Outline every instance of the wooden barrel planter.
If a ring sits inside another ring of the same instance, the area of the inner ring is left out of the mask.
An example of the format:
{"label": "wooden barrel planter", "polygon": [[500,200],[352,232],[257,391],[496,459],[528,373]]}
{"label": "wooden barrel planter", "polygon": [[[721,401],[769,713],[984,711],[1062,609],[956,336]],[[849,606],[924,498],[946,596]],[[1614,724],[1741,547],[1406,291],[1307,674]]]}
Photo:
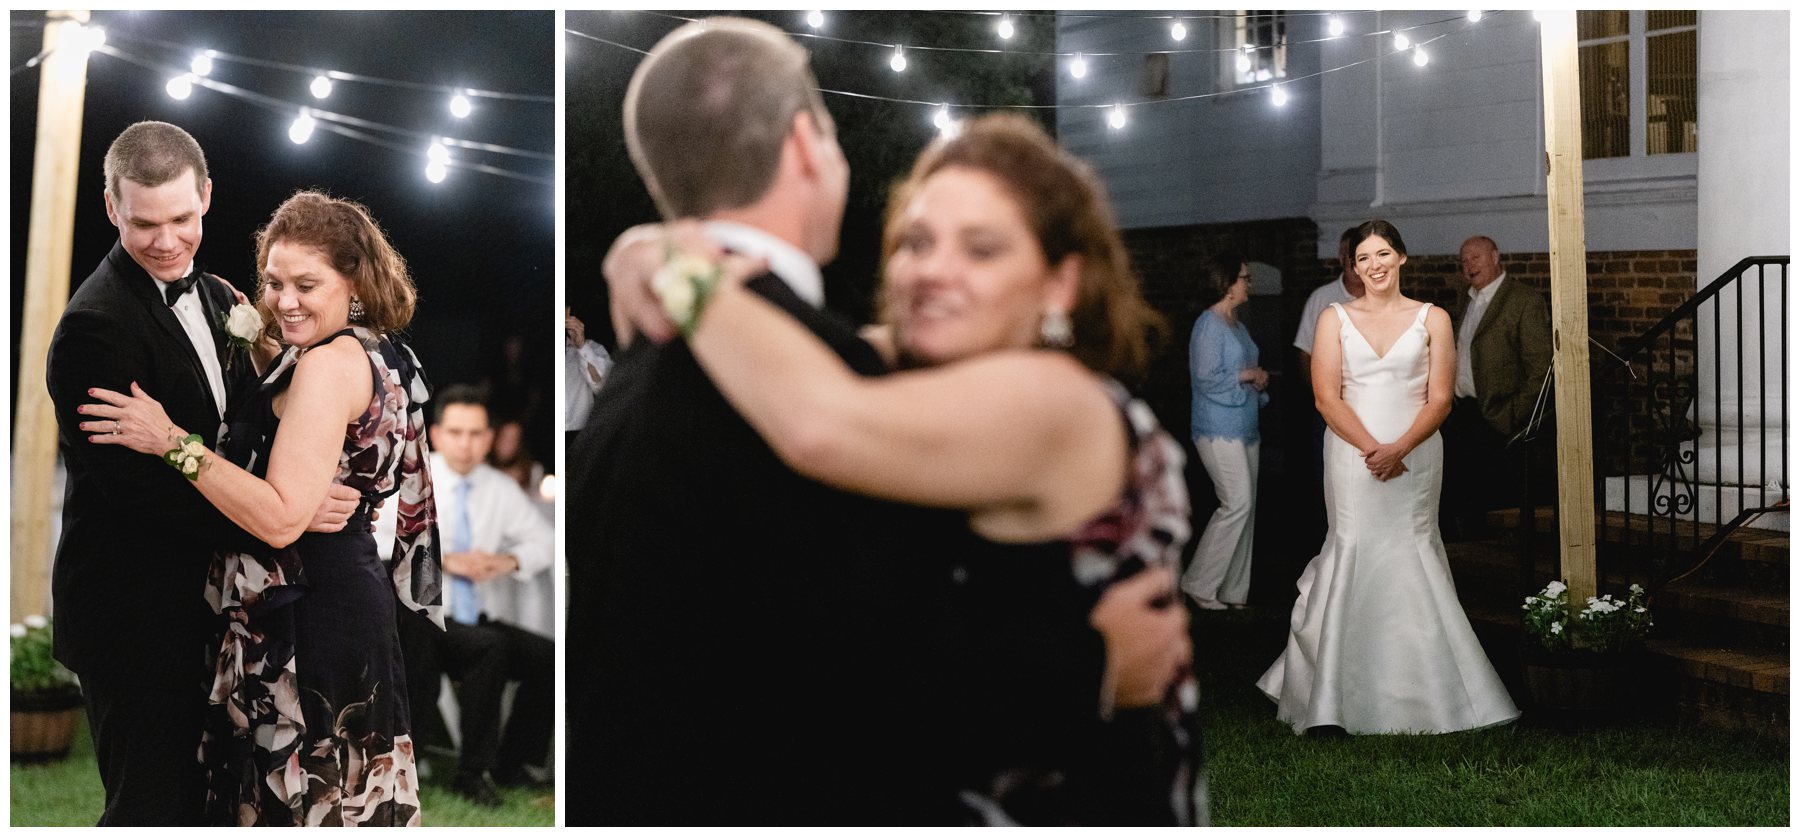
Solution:
{"label": "wooden barrel planter", "polygon": [[22,763],[34,763],[60,760],[68,755],[78,722],[82,699],[79,691],[72,689],[65,691],[24,693],[15,691],[11,693],[11,722],[12,761]]}
{"label": "wooden barrel planter", "polygon": [[1637,664],[1637,655],[1625,653],[1607,654],[1551,654],[1539,648],[1527,648],[1522,658],[1524,684],[1531,708],[1544,720],[1556,726],[1575,727],[1599,725],[1629,715],[1635,704],[1634,687],[1641,669]]}

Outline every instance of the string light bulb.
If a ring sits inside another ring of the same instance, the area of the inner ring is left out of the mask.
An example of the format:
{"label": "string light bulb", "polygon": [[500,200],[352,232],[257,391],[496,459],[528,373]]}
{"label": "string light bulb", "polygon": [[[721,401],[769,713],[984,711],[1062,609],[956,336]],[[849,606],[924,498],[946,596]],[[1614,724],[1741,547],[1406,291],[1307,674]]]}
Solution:
{"label": "string light bulb", "polygon": [[1333,16],[1328,19],[1328,29],[1329,37],[1334,38],[1342,36],[1345,31],[1345,25],[1342,19],[1336,16]]}
{"label": "string light bulb", "polygon": [[332,90],[333,85],[331,80],[326,75],[322,74],[315,77],[312,81],[309,88],[311,95],[317,99],[323,99],[328,97]]}
{"label": "string light bulb", "polygon": [[1186,27],[1180,20],[1176,20],[1172,25],[1170,31],[1172,39],[1178,42],[1184,40],[1187,33]]}
{"label": "string light bulb", "polygon": [[806,22],[812,29],[817,30],[823,27],[825,20],[822,10],[813,10],[808,12],[806,18]]}
{"label": "string light bulb", "polygon": [[205,76],[209,74],[213,68],[213,60],[209,51],[204,51],[195,55],[190,64],[190,69],[193,74],[197,76]]}
{"label": "string light bulb", "polygon": [[1251,47],[1247,44],[1244,50],[1237,58],[1236,63],[1239,74],[1246,74],[1251,71],[1253,64],[1251,56]]}
{"label": "string light bulb", "polygon": [[1413,48],[1414,55],[1413,62],[1416,66],[1423,67],[1427,65],[1429,61],[1429,57],[1421,44]]}
{"label": "string light bulb", "polygon": [[450,113],[455,117],[459,119],[468,117],[472,111],[472,106],[470,101],[466,96],[461,93],[457,93],[450,99],[449,106]]}
{"label": "string light bulb", "polygon": [[889,63],[891,68],[894,72],[903,72],[907,65],[907,61],[903,53],[903,49],[900,45],[896,45],[894,53]]}
{"label": "string light bulb", "polygon": [[1009,15],[1003,14],[997,28],[999,36],[1003,39],[1011,39],[1015,33],[1015,29]]}
{"label": "string light bulb", "polygon": [[291,125],[288,134],[291,141],[296,144],[304,144],[309,140],[314,130],[316,122],[307,109],[302,108],[298,116]]}
{"label": "string light bulb", "polygon": [[1071,76],[1078,79],[1085,77],[1087,70],[1087,63],[1085,59],[1081,54],[1077,54],[1070,63],[1070,70]]}
{"label": "string light bulb", "polygon": [[1394,47],[1396,51],[1404,51],[1412,44],[1405,34],[1401,32],[1396,32],[1394,38]]}
{"label": "string light bulb", "polygon": [[1469,10],[1467,13],[1467,17],[1470,22],[1479,22],[1483,16],[1483,10]]}
{"label": "string light bulb", "polygon": [[192,74],[184,74],[171,79],[167,84],[165,89],[169,96],[177,100],[185,100],[192,94],[195,78]]}
{"label": "string light bulb", "polygon": [[79,28],[79,33],[76,42],[77,48],[85,52],[91,52],[106,44],[106,32],[101,26],[84,25]]}
{"label": "string light bulb", "polygon": [[1126,124],[1126,114],[1121,104],[1115,104],[1112,108],[1108,120],[1110,126],[1116,130],[1123,129]]}
{"label": "string light bulb", "polygon": [[951,117],[947,105],[940,105],[933,119],[934,126],[939,130],[941,137],[948,139],[959,135],[961,126],[960,122]]}
{"label": "string light bulb", "polygon": [[1281,84],[1275,84],[1271,86],[1271,97],[1274,105],[1278,107],[1285,106],[1289,99],[1288,94]]}
{"label": "string light bulb", "polygon": [[428,148],[427,153],[428,160],[443,163],[447,163],[449,159],[449,153],[441,138],[434,137],[431,144]]}
{"label": "string light bulb", "polygon": [[433,183],[440,183],[446,179],[447,175],[447,165],[444,161],[435,159],[429,161],[425,168],[425,175],[428,180]]}

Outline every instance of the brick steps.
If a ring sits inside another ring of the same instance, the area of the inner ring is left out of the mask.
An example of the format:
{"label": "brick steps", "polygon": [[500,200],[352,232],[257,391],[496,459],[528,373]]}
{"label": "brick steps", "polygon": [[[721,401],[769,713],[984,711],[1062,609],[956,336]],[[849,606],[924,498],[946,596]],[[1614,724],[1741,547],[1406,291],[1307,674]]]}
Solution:
{"label": "brick steps", "polygon": [[[1692,578],[1723,583],[1751,585],[1786,596],[1789,589],[1790,546],[1787,532],[1746,527],[1735,530]],[[1671,542],[1683,549],[1694,549],[1714,534],[1716,526],[1682,521],[1656,521],[1647,533],[1648,521],[1642,516],[1610,511],[1596,520],[1597,556],[1604,572],[1624,558],[1647,548],[1666,548]],[[1542,554],[1554,555],[1558,541],[1552,508],[1545,506],[1537,508],[1533,521],[1533,549]],[[1519,515],[1516,508],[1489,512],[1488,520],[1502,538],[1513,541]]]}
{"label": "brick steps", "polygon": [[[1787,581],[1789,546],[1786,533],[1739,529],[1701,572],[1667,586],[1651,604],[1657,624],[1646,647],[1640,694],[1646,711],[1709,725],[1752,730],[1788,739],[1788,664],[1789,603]],[[1498,541],[1449,544],[1447,548],[1458,592],[1472,623],[1516,696],[1522,696],[1515,674],[1522,635],[1519,558],[1513,545]],[[1551,521],[1548,509],[1540,509],[1537,520],[1539,535],[1534,553],[1534,576],[1545,582],[1559,575],[1554,549],[1543,547]],[[1601,591],[1620,593],[1626,585],[1617,561],[1606,560],[1608,545],[1601,545]],[[1516,511],[1493,513],[1492,523],[1509,526],[1518,518]],[[1703,538],[1712,527],[1700,527]]]}

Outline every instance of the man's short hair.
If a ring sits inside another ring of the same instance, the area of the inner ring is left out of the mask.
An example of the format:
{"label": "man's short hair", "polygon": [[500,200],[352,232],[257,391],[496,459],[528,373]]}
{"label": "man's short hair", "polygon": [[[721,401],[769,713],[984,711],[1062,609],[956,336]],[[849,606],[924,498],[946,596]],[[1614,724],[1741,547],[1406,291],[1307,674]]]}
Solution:
{"label": "man's short hair", "polygon": [[658,43],[635,70],[624,100],[624,125],[628,152],[665,218],[698,217],[751,204],[767,192],[777,172],[782,147],[798,112],[809,112],[821,132],[831,130],[831,123],[810,70],[806,51],[780,30],[766,23],[741,18],[715,17],[692,22],[675,30]]}
{"label": "man's short hair", "polygon": [[489,426],[492,427],[491,413],[488,409],[486,393],[481,387],[465,384],[454,384],[446,387],[435,394],[432,399],[434,406],[433,425],[439,424],[446,409],[455,405],[465,405],[479,407],[490,414]]}
{"label": "man's short hair", "polygon": [[126,179],[151,189],[168,183],[190,168],[194,171],[196,190],[203,188],[209,174],[202,149],[194,138],[184,130],[172,124],[156,121],[142,121],[129,126],[110,145],[103,162],[105,188],[108,195],[115,202],[119,201],[121,182]]}
{"label": "man's short hair", "polygon": [[1477,235],[1471,237],[1464,242],[1462,246],[1467,246],[1472,243],[1478,243],[1498,255],[1499,249],[1496,242],[1488,236],[1482,235]]}

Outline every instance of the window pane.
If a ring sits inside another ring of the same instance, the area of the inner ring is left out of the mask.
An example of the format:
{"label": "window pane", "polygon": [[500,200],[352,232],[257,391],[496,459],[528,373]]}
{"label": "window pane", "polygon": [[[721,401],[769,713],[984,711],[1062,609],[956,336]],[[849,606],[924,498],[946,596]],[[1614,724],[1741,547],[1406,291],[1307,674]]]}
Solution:
{"label": "window pane", "polygon": [[1697,25],[1697,12],[1691,10],[1687,11],[1647,11],[1647,27],[1649,31],[1656,31],[1676,27]]}
{"label": "window pane", "polygon": [[1629,27],[1629,12],[1621,10],[1606,10],[1602,11],[1578,11],[1578,40],[1584,40],[1626,35]]}
{"label": "window pane", "polygon": [[1647,38],[1647,67],[1646,128],[1648,154],[1689,153],[1696,151],[1697,84],[1696,79],[1696,33],[1692,30]]}
{"label": "window pane", "polygon": [[1237,38],[1235,46],[1239,51],[1249,46],[1250,52],[1226,57],[1234,65],[1237,83],[1245,84],[1285,77],[1286,40],[1285,12],[1268,10],[1239,11],[1236,24]]}
{"label": "window pane", "polygon": [[1580,48],[1580,76],[1583,146],[1583,159],[1630,156],[1630,106],[1628,42],[1616,42]]}

